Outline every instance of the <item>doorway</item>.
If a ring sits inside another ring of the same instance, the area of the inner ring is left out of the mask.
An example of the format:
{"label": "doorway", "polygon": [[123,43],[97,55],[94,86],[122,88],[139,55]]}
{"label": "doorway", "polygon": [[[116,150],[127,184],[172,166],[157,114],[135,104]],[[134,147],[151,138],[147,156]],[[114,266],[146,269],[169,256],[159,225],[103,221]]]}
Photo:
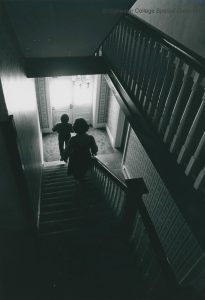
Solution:
{"label": "doorway", "polygon": [[83,118],[89,123],[87,124],[92,124],[92,116],[93,94],[93,80],[92,76],[83,76],[79,75],[77,76],[67,76],[55,77],[49,78],[48,83],[48,87],[50,102],[52,110],[52,123],[53,127],[56,123],[58,123],[62,114],[69,114],[69,122],[73,123],[75,119],[79,118]]}

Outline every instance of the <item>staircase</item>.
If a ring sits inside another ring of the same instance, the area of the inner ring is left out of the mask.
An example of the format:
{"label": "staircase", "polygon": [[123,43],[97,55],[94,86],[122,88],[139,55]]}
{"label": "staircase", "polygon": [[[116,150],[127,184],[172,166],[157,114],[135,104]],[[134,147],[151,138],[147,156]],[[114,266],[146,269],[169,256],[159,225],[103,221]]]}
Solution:
{"label": "staircase", "polygon": [[115,299],[133,299],[138,297],[143,294],[143,286],[134,259],[130,254],[128,245],[124,241],[121,236],[117,220],[114,214],[109,207],[98,189],[91,175],[86,178],[82,184],[77,185],[71,177],[67,177],[66,170],[66,166],[60,164],[44,168],[43,176],[41,206],[39,229],[40,260],[41,270],[40,274],[41,288],[41,298],[46,299],[90,299],[107,299],[111,297]]}
{"label": "staircase", "polygon": [[88,228],[92,231],[96,226],[96,222],[97,224],[100,216],[102,221],[105,217],[107,225],[113,218],[112,214],[105,205],[102,198],[94,184],[90,178],[86,178],[84,182],[79,186],[72,177],[67,177],[66,170],[66,165],[60,164],[44,168],[43,178],[41,203],[40,226],[40,236],[69,233],[77,231],[86,231]]}

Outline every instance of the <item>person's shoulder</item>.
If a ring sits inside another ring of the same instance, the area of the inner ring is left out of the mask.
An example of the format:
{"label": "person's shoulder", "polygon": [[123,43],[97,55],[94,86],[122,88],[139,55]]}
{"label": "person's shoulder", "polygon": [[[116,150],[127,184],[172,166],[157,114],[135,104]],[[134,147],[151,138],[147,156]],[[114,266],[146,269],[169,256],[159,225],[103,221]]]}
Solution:
{"label": "person's shoulder", "polygon": [[86,134],[90,137],[93,138],[95,137],[91,134]]}
{"label": "person's shoulder", "polygon": [[88,139],[91,140],[95,140],[94,136],[89,134],[87,134]]}
{"label": "person's shoulder", "polygon": [[72,124],[67,122],[66,123],[62,123],[64,126],[69,128],[72,127]]}

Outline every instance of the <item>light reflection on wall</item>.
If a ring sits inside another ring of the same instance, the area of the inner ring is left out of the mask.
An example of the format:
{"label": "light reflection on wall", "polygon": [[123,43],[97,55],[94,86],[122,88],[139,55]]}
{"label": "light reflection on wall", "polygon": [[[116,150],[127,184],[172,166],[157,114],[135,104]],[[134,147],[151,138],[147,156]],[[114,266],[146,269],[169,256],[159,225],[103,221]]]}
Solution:
{"label": "light reflection on wall", "polygon": [[35,107],[36,101],[35,89],[34,80],[32,79],[22,78],[21,76],[13,78],[11,77],[3,77],[2,80],[2,86],[4,94],[6,101],[6,103],[9,114],[15,114],[15,112],[28,112],[36,110],[36,105]]}

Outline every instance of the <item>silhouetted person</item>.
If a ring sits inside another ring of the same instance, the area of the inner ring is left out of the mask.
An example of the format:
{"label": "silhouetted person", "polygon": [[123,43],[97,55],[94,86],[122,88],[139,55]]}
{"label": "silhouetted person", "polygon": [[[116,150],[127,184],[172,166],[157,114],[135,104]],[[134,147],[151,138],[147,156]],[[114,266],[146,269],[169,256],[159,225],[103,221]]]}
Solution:
{"label": "silhouetted person", "polygon": [[73,132],[72,124],[68,123],[69,119],[69,117],[67,114],[63,114],[61,117],[61,123],[57,123],[53,128],[52,130],[58,132],[58,138],[59,148],[61,159],[59,160],[63,160],[63,156],[64,150],[68,144],[69,141],[71,137],[71,132]]}
{"label": "silhouetted person", "polygon": [[78,118],[80,119],[76,119],[74,125],[73,124],[73,129],[76,134],[75,136],[71,137],[71,138],[65,151],[64,155],[64,159],[66,162],[69,156],[68,171],[68,175],[73,175],[76,180],[81,181],[84,177],[87,171],[90,169],[92,161],[92,155],[96,155],[98,150],[98,149],[97,145],[93,136],[86,133],[88,131],[89,127],[87,123],[83,118]]}

